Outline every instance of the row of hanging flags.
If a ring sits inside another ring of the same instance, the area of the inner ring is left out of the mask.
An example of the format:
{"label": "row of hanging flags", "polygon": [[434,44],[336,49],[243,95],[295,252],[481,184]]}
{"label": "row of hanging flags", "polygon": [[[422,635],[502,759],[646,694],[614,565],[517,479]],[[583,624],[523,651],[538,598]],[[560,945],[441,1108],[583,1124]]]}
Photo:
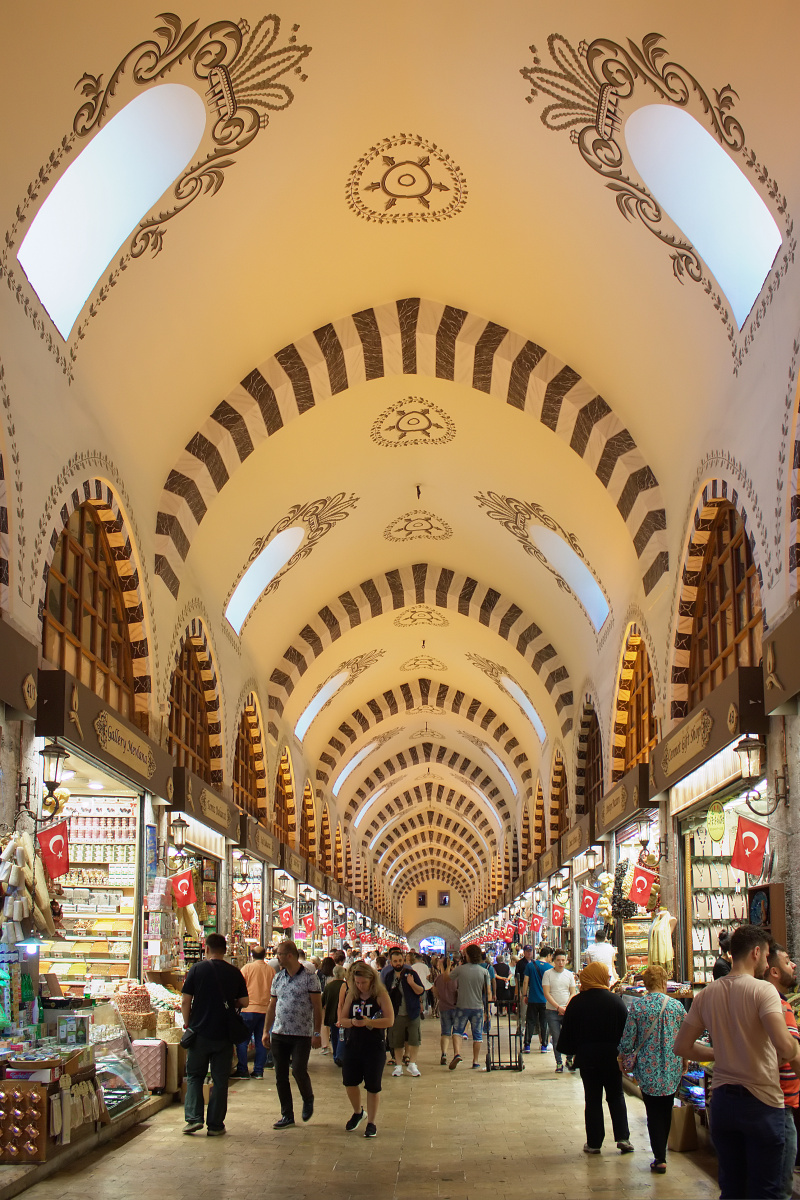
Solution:
{"label": "row of hanging flags", "polygon": [[[769,831],[768,827],[740,815],[738,821],[737,834],[731,861],[732,867],[752,875],[760,874]],[[468,940],[480,945],[499,941],[510,943],[523,938],[528,929],[533,933],[539,933],[544,922],[543,916],[534,913],[529,919],[519,917],[514,921],[508,921],[503,928],[495,928],[480,936]],[[639,906],[646,907],[652,888],[658,877],[657,873],[637,864],[631,886],[630,899]],[[600,893],[587,886],[582,886],[579,910],[581,915],[588,918],[594,918]],[[564,923],[565,909],[555,901],[551,906],[550,925],[559,927]]]}

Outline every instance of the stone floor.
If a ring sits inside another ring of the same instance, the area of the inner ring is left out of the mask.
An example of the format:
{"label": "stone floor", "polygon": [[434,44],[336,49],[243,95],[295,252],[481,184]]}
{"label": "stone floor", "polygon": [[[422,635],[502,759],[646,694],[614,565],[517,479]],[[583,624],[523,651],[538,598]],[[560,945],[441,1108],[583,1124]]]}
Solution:
{"label": "stone floor", "polygon": [[424,1023],[419,1078],[385,1076],[376,1140],[365,1140],[362,1129],[349,1135],[343,1127],[351,1112],[337,1069],[328,1055],[311,1054],[317,1108],[312,1121],[278,1133],[270,1127],[279,1114],[271,1072],[262,1080],[236,1081],[230,1089],[226,1137],[181,1136],[182,1110],[175,1104],[115,1142],[91,1154],[30,1189],[29,1200],[169,1200],[174,1196],[216,1200],[225,1195],[241,1200],[260,1200],[272,1194],[283,1200],[369,1198],[480,1200],[541,1197],[553,1200],[632,1198],[695,1200],[718,1196],[712,1156],[704,1152],[671,1155],[667,1176],[652,1176],[642,1102],[627,1098],[635,1154],[620,1157],[608,1132],[602,1157],[585,1157],[581,1082],[578,1074],[555,1075],[552,1054],[526,1056],[526,1071],[471,1071],[464,1062],[454,1073],[439,1065],[438,1020]]}

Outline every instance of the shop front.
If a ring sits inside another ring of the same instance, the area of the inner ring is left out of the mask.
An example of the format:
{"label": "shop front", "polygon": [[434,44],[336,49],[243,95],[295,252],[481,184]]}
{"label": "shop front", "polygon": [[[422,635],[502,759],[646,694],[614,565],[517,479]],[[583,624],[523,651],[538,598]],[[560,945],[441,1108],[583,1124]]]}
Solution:
{"label": "shop front", "polygon": [[36,735],[55,739],[68,754],[61,767],[60,783],[43,800],[39,833],[43,838],[49,829],[66,821],[69,871],[53,883],[54,903],[38,904],[48,924],[40,954],[41,974],[51,973],[67,996],[110,997],[123,978],[141,978],[143,958],[143,901],[148,879],[156,870],[156,810],[170,800],[173,786],[171,757],[93,692],[64,671],[44,671],[38,678],[39,702]]}
{"label": "shop front", "polygon": [[569,964],[574,963],[574,941],[572,925],[572,911],[570,895],[571,870],[568,865],[562,870],[560,856],[560,842],[556,842],[537,859],[539,878],[536,893],[536,910],[543,920],[541,936],[551,947],[564,949]]}
{"label": "shop front", "polygon": [[265,828],[250,816],[242,815],[239,840],[240,852],[233,851],[231,931],[231,944],[238,952],[233,961],[247,962],[253,945],[268,944],[268,932],[265,928],[268,913],[270,868],[274,869],[279,861],[280,851],[278,840]]}
{"label": "shop front", "polygon": [[[775,847],[771,844],[763,751],[768,722],[764,712],[762,668],[738,668],[698,705],[652,752],[650,771],[651,795],[666,798],[673,838],[678,850],[677,875],[681,935],[678,939],[678,975],[700,985],[711,982],[721,933],[747,922],[764,926],[773,937],[786,943],[786,902],[783,882],[775,878]],[[745,839],[741,862],[736,852],[737,837]]]}
{"label": "shop front", "polygon": [[572,883],[571,896],[571,911],[574,915],[574,969],[579,970],[583,964],[585,952],[595,942],[595,933],[604,928],[605,918],[599,902],[600,886],[599,877],[605,873],[604,847],[594,845],[594,813],[588,813],[583,816],[562,836],[560,852],[562,867],[571,866]]}
{"label": "shop front", "polygon": [[306,932],[305,927],[302,923],[301,908],[305,903],[299,892],[305,885],[308,864],[302,856],[284,843],[279,843],[280,857],[280,866],[272,870],[272,921],[271,936],[274,944],[284,939],[293,938],[301,948],[305,950]]}

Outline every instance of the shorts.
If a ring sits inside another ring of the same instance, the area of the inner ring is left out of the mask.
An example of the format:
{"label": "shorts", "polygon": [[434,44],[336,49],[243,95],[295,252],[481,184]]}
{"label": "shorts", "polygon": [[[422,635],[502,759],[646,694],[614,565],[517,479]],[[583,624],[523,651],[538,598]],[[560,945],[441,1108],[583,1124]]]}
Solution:
{"label": "shorts", "polygon": [[440,1010],[440,1029],[442,1037],[452,1035],[455,1029],[455,1022],[457,1011],[455,1008],[448,1010]]}
{"label": "shorts", "polygon": [[406,1016],[396,1016],[395,1021],[389,1032],[389,1044],[391,1048],[400,1049],[407,1043],[411,1046],[418,1047],[421,1041],[421,1022],[419,1016],[413,1019]]}
{"label": "shorts", "polygon": [[464,1036],[467,1024],[469,1022],[472,1040],[476,1042],[482,1042],[483,1036],[484,1013],[482,1009],[476,1009],[456,1008],[454,1015],[454,1032],[460,1036]]}
{"label": "shorts", "polygon": [[386,1051],[383,1045],[376,1048],[363,1048],[345,1043],[344,1055],[342,1067],[342,1082],[345,1087],[355,1087],[363,1083],[367,1092],[375,1094],[382,1090],[382,1076],[386,1060]]}

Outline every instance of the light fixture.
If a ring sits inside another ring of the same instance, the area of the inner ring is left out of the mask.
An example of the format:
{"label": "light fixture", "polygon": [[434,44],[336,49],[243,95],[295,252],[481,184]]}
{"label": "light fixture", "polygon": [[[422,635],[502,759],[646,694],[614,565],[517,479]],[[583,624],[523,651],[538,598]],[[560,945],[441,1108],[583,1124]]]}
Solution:
{"label": "light fixture", "polygon": [[182,851],[184,847],[186,834],[190,824],[180,814],[171,817],[170,830],[172,843],[178,851]]}
{"label": "light fixture", "polygon": [[585,856],[590,870],[594,870],[597,865],[598,859],[602,857],[602,852],[601,848],[595,845],[590,845],[585,852]]}
{"label": "light fixture", "polygon": [[51,798],[58,787],[61,780],[61,772],[63,764],[69,757],[69,753],[60,746],[56,741],[45,746],[39,753],[43,760],[43,781],[49,795]]}
{"label": "light fixture", "polygon": [[87,784],[88,788],[93,791],[100,791],[104,790],[104,785],[101,781],[97,780],[89,780]]}
{"label": "light fixture", "polygon": [[744,736],[734,748],[740,760],[742,778],[746,780],[758,778],[762,772],[761,767],[762,753],[765,749],[765,743],[758,737]]}

